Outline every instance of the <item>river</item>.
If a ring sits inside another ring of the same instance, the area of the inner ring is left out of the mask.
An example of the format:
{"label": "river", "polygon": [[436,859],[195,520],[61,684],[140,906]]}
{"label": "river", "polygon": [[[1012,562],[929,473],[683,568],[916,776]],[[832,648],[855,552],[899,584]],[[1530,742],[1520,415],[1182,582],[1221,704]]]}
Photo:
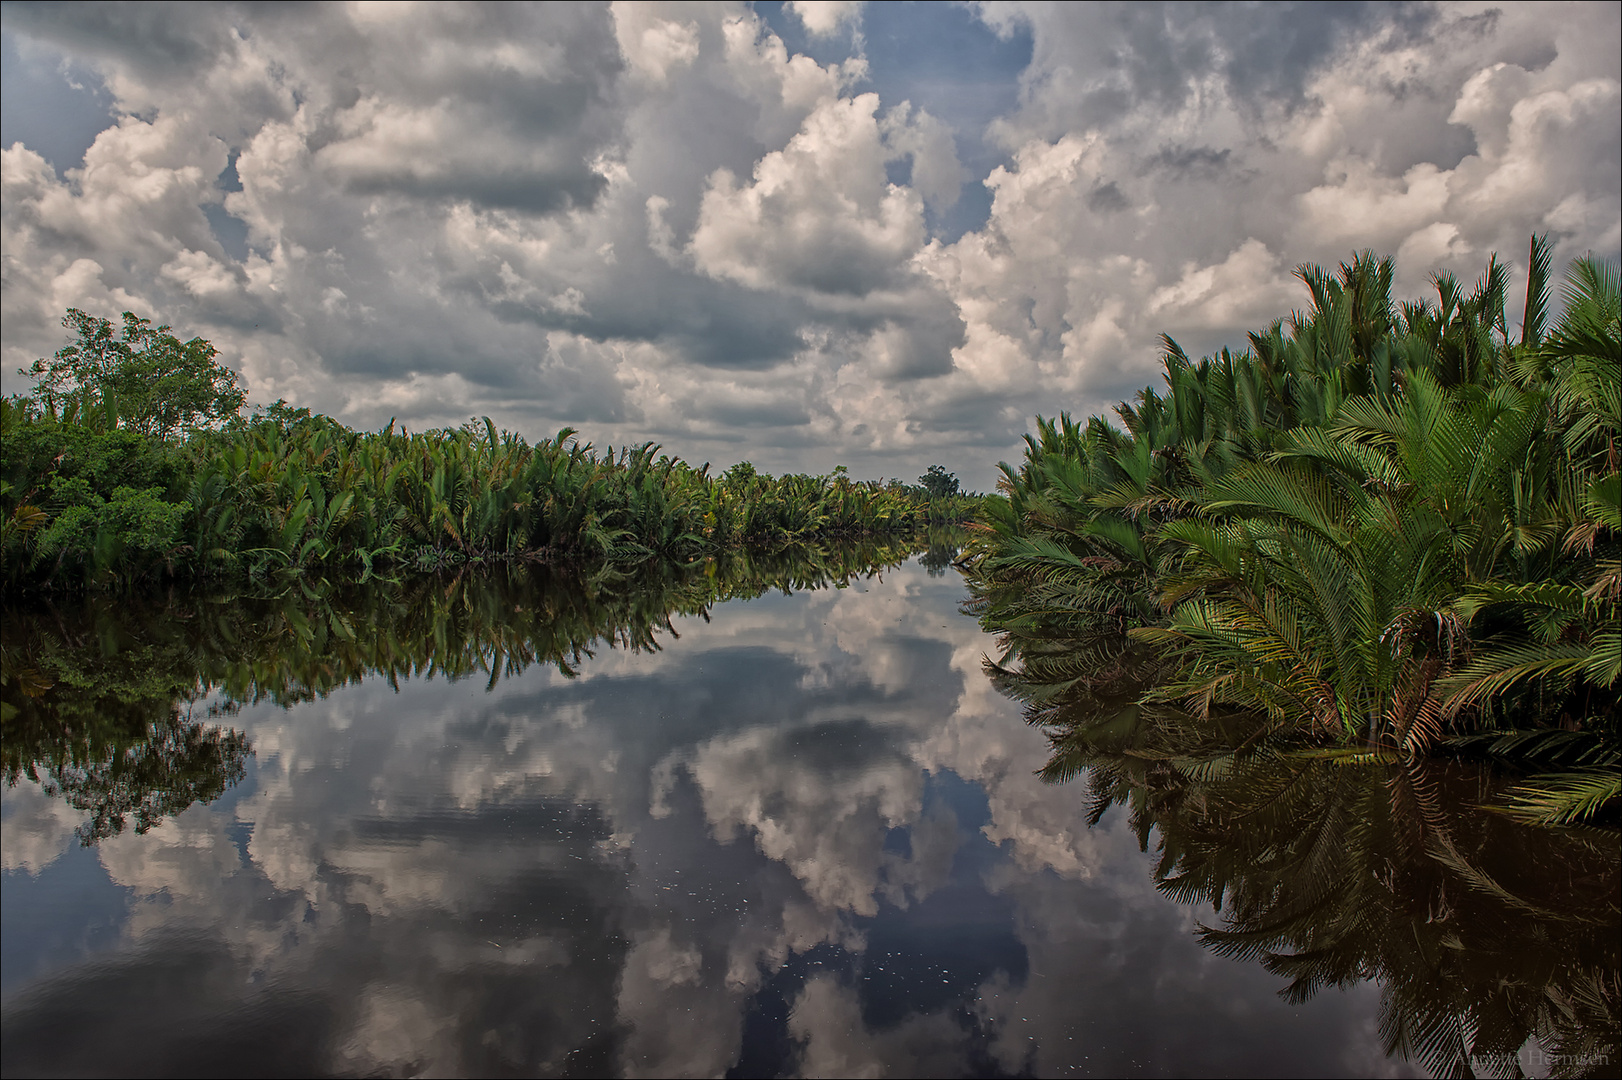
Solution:
{"label": "river", "polygon": [[[1223,914],[1157,889],[1155,839],[1146,851],[1121,806],[1090,827],[1082,788],[1038,779],[1050,743],[982,672],[996,642],[960,611],[964,582],[936,555],[860,574],[782,575],[759,595],[707,602],[701,589],[643,612],[603,582],[567,594],[450,579],[371,603],[313,600],[297,591],[252,605],[164,600],[145,615],[108,600],[74,623],[58,613],[18,615],[7,626],[7,767],[3,830],[4,1071],[7,1075],[1238,1076],[1422,1075],[1428,1070],[1384,1049],[1378,978],[1281,998],[1289,978],[1201,943]],[[537,644],[535,625],[578,621]]]}

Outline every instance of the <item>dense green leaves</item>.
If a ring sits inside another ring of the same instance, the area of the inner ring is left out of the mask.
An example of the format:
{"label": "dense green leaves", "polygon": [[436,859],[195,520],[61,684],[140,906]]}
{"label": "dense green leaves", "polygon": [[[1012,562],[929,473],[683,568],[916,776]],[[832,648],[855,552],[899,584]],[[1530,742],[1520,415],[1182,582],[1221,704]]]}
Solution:
{"label": "dense green leaves", "polygon": [[[830,476],[765,476],[746,463],[717,478],[647,444],[600,451],[575,439],[571,428],[533,444],[484,420],[446,431],[357,433],[325,417],[279,405],[252,419],[237,419],[219,429],[191,428],[184,439],[165,439],[170,429],[117,410],[93,414],[112,423],[86,423],[84,412],[59,406],[60,389],[44,383],[33,398],[0,401],[4,470],[0,483],[0,536],[7,589],[104,587],[153,580],[291,574],[358,578],[497,559],[596,560],[622,565],[657,558],[686,561],[741,547],[760,548],[863,535],[913,535],[929,525],[962,521],[974,511],[975,498],[902,485],[852,481],[841,467]],[[113,354],[120,345],[103,332],[92,341]],[[88,346],[69,358],[84,367]]]}
{"label": "dense green leaves", "polygon": [[111,322],[71,308],[63,319],[63,326],[77,334],[77,341],[59,350],[51,360],[41,359],[19,373],[36,379],[38,400],[45,411],[89,421],[115,418],[119,426],[164,440],[184,429],[221,423],[236,415],[245,401],[245,392],[238,386],[235,372],[217,361],[218,350],[199,337],[183,343],[169,333],[169,326],[154,326],[126,311],[121,332],[115,335]]}
{"label": "dense green leaves", "polygon": [[[1391,301],[1392,263],[1363,254],[1333,272],[1303,266],[1311,307],[1250,337],[1251,350],[1194,361],[1165,338],[1165,392],[1150,388],[1116,410],[1122,424],[1039,420],[1019,468],[1003,464],[1002,494],[989,500],[969,561],[974,570],[972,609],[1005,638],[1005,655],[994,668],[1008,684],[1084,685],[1056,670],[1055,649],[1097,650],[1110,634],[1128,633],[1162,662],[1135,700],[1246,739],[1284,735],[1392,748],[1413,756],[1473,730],[1561,728],[1610,746],[1618,742],[1622,644],[1616,633],[1622,584],[1622,379],[1617,270],[1609,264],[1579,259],[1567,273],[1563,310],[1551,323],[1547,243],[1533,240],[1526,317],[1517,341],[1506,333],[1506,268],[1494,258],[1472,290],[1439,274],[1435,300],[1398,305]],[[1586,781],[1576,802],[1582,816],[1604,811],[1609,788]],[[1537,803],[1530,787],[1516,806]]]}

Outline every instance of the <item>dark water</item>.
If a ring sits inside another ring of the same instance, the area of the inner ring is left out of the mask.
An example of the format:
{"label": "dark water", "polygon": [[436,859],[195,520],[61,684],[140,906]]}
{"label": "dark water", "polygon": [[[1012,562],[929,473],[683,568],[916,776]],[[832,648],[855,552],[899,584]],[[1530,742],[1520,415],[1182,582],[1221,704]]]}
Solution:
{"label": "dark water", "polygon": [[[1255,892],[1219,914],[1190,887],[1184,904],[1155,882],[1157,836],[1194,850],[1223,842],[1223,828],[1167,817],[1145,853],[1124,808],[1089,828],[1083,789],[1039,781],[1049,742],[981,672],[992,642],[958,611],[964,586],[939,553],[865,577],[819,567],[729,567],[678,580],[588,583],[444,581],[354,595],[180,600],[7,617],[5,644],[3,1051],[6,1075],[1356,1076],[1424,1073],[1381,1044],[1382,1011],[1408,1009],[1376,942],[1406,917],[1363,895],[1318,944],[1335,953],[1324,987],[1280,997],[1298,976],[1199,934],[1291,903],[1267,829],[1301,830],[1399,784],[1383,773],[1308,791],[1295,822],[1259,821],[1244,842],[1183,863]],[[1474,964],[1410,958],[1438,981],[1407,992],[1446,1002],[1509,976],[1532,996],[1575,992],[1554,968],[1615,965],[1615,838],[1597,847],[1531,848],[1509,901],[1478,881],[1447,893],[1468,924],[1452,938]],[[1520,1041],[1480,1071],[1551,1071],[1539,1042]],[[1354,873],[1403,877],[1379,837],[1353,840],[1385,861]],[[1568,897],[1560,911],[1523,900],[1541,888]],[[1507,850],[1503,836],[1482,833],[1477,845]]]}

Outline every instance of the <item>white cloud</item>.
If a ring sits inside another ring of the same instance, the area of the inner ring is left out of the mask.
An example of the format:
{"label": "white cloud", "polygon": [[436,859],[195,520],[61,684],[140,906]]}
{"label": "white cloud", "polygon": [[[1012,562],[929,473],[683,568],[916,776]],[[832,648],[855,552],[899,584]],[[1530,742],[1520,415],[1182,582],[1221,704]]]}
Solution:
{"label": "white cloud", "polygon": [[823,37],[831,36],[847,25],[859,23],[863,3],[859,0],[790,0],[789,6],[807,31],[814,36]]}
{"label": "white cloud", "polygon": [[802,291],[817,299],[860,298],[894,289],[896,269],[905,266],[923,241],[922,201],[912,190],[886,183],[884,166],[887,155],[875,115],[879,102],[876,93],[850,98],[830,98],[819,103],[784,149],[766,154],[755,167],[752,182],[742,183],[727,169],[713,173],[701,204],[699,225],[688,246],[699,268],[715,276],[731,278],[757,289],[775,288]]}
{"label": "white cloud", "polygon": [[76,840],[75,830],[83,816],[60,799],[49,796],[35,783],[17,783],[7,787],[3,795],[5,815],[0,824],[0,867],[7,871],[21,870],[35,876],[56,861]]}
{"label": "white cloud", "polygon": [[660,18],[657,5],[617,1],[611,8],[620,49],[633,68],[644,77],[656,83],[664,83],[673,70],[691,65],[699,54],[698,30],[694,22]]}
{"label": "white cloud", "polygon": [[886,113],[881,124],[886,144],[894,154],[904,154],[910,157],[912,165],[910,184],[930,208],[940,212],[956,204],[968,175],[959,162],[952,132],[946,124],[923,110],[914,110],[909,102],[904,101]]}

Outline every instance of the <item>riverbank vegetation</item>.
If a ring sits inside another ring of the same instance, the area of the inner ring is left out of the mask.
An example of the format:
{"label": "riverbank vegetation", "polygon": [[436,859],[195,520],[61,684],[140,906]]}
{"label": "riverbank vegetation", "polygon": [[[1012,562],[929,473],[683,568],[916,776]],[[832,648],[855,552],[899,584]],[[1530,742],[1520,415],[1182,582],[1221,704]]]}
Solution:
{"label": "riverbank vegetation", "polygon": [[1589,258],[1570,266],[1555,317],[1548,244],[1533,239],[1523,327],[1512,337],[1506,323],[1508,273],[1495,257],[1472,289],[1438,274],[1435,299],[1396,304],[1392,297],[1393,261],[1362,253],[1333,271],[1301,267],[1310,306],[1249,336],[1249,349],[1195,360],[1164,338],[1165,389],[1146,388],[1117,418],[1039,420],[1018,467],[1008,465],[969,554],[974,610],[1006,647],[990,673],[1054,733],[1056,779],[1127,753],[1209,770],[1287,745],[1415,757],[1442,751],[1494,755],[1538,773],[1511,797],[1515,813],[1543,823],[1614,820],[1622,791],[1619,600],[1622,589],[1622,358],[1617,267]]}
{"label": "riverbank vegetation", "polygon": [[935,466],[915,484],[852,480],[841,466],[829,475],[766,476],[745,461],[718,475],[663,453],[654,443],[598,450],[567,429],[533,444],[485,419],[452,430],[355,432],[334,419],[278,405],[247,418],[240,414],[244,396],[207,341],[184,342],[130,314],[117,335],[109,323],[72,310],[63,321],[79,340],[28,371],[38,384],[33,393],[0,401],[0,547],[7,593],[123,587],[160,581],[259,578],[275,575],[351,578],[512,559],[633,564],[657,558],[686,562],[738,549],[762,550],[842,538],[913,535],[972,516],[979,500],[959,493],[952,475]]}

